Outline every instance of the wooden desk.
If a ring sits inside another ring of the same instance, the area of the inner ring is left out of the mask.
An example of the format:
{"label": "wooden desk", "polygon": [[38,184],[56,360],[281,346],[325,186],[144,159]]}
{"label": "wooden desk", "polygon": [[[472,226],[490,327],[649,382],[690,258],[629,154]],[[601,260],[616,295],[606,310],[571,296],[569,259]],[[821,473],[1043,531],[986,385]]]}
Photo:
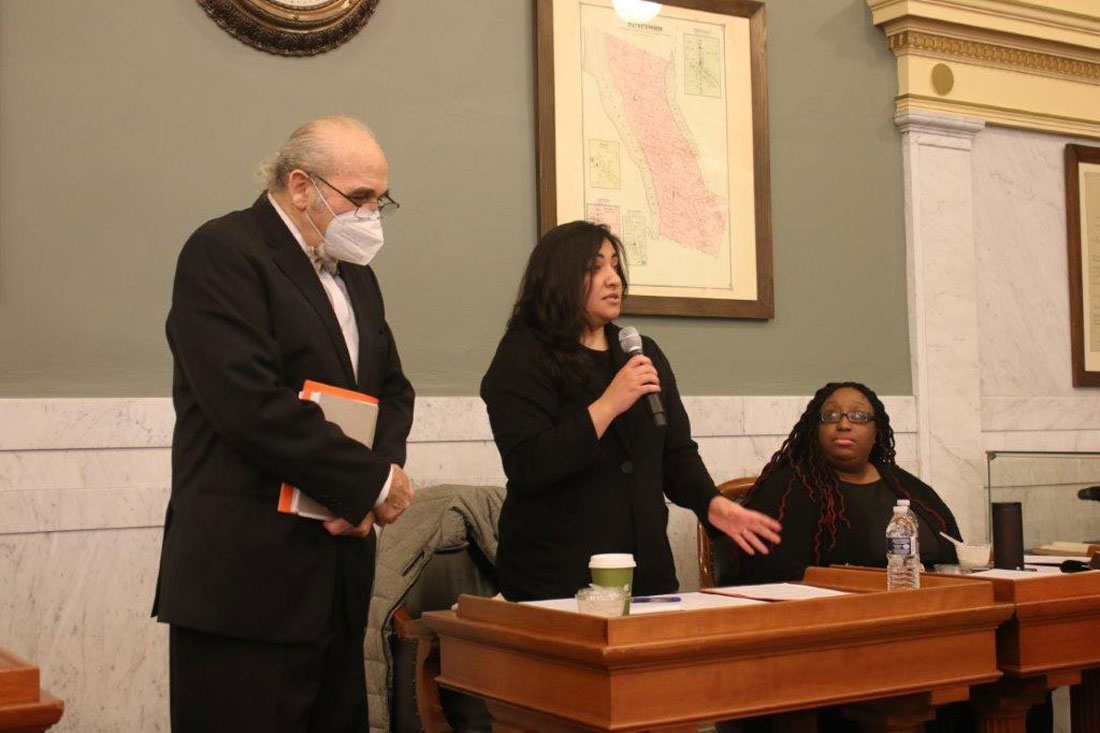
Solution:
{"label": "wooden desk", "polygon": [[924,589],[899,593],[885,593],[885,574],[841,568],[810,568],[804,583],[854,592],[849,596],[721,609],[676,612],[605,619],[463,595],[456,611],[426,613],[422,619],[440,637],[442,685],[484,698],[500,730],[575,731],[693,730],[701,722],[786,712],[790,729],[814,730],[813,708],[850,703],[849,715],[870,730],[915,731],[933,715],[936,706],[968,698],[969,686],[995,681],[1001,676],[996,666],[995,629],[1012,614],[1011,606],[994,602],[992,585],[971,579],[929,576]]}
{"label": "wooden desk", "polygon": [[64,707],[63,702],[39,688],[39,669],[0,647],[0,731],[34,733],[43,732],[61,719]]}
{"label": "wooden desk", "polygon": [[1072,574],[1040,575],[1022,580],[990,579],[996,600],[1014,604],[1014,614],[997,631],[998,665],[1005,675],[1002,681],[977,689],[974,699],[984,731],[1024,731],[1026,713],[1030,707],[1042,701],[1051,689],[1071,684],[1073,731],[1100,731],[1100,571]]}

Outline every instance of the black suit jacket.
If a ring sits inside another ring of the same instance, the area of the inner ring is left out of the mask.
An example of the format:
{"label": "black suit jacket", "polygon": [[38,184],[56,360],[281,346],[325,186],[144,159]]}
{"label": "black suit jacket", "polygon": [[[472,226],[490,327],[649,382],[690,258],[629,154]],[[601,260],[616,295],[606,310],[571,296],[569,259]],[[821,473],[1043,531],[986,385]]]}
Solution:
{"label": "black suit jacket", "polygon": [[[413,411],[413,390],[402,371],[393,337],[385,320],[381,294],[372,269],[341,263],[341,272],[356,319],[360,338],[358,381],[331,305],[308,258],[264,194],[250,208],[207,222],[190,237],[179,257],[166,335],[174,358],[173,398],[176,414],[172,451],[172,492],[167,512],[154,612],[161,621],[233,637],[278,642],[299,642],[317,638],[333,619],[335,598],[345,600],[344,617],[352,630],[364,626],[373,570],[373,535],[367,540],[329,535],[319,522],[276,512],[279,487],[286,480],[355,525],[371,510],[393,463],[403,464]],[[336,425],[326,422],[319,407],[297,396],[306,378],[365,392],[381,399],[373,451],[345,435]]]}
{"label": "black suit jacket", "polygon": [[[546,369],[546,348],[529,329],[506,332],[480,388],[509,483],[500,519],[497,564],[501,592],[512,601],[570,596],[589,583],[588,559],[593,553],[630,552],[635,555],[634,591],[639,594],[670,592],[678,587],[667,531],[666,495],[676,503],[694,511],[705,523],[710,501],[718,492],[701,460],[668,361],[652,340],[644,339],[644,350],[658,370],[668,422],[667,428],[657,428],[642,399],[616,419],[599,440],[586,407],[600,396],[593,388],[553,378]],[[628,359],[618,345],[618,327],[609,325],[605,328],[616,372]]]}

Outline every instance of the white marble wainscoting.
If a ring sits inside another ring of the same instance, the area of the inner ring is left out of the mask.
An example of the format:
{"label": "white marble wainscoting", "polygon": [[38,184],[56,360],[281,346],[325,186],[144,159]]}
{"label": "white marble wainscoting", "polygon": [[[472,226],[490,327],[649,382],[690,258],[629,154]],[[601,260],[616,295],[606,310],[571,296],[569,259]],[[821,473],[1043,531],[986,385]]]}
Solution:
{"label": "white marble wainscoting", "polygon": [[983,426],[982,445],[983,451],[1029,451],[1100,452],[1100,395],[1086,393],[1078,397],[982,397],[982,420]]}
{"label": "white marble wainscoting", "polygon": [[[66,711],[57,731],[168,731],[167,630],[149,618],[170,481],[169,454],[173,416],[169,399],[0,399],[0,643],[41,666],[43,685],[66,701]],[[801,413],[809,397],[687,397],[685,401],[702,454],[716,481],[758,473]],[[442,483],[501,483],[504,479],[481,400],[469,397],[431,397],[418,400],[407,469],[418,486]],[[669,529],[683,588],[697,588],[694,515],[674,507]],[[916,472],[916,421],[913,397],[884,398],[896,432],[899,463]]]}
{"label": "white marble wainscoting", "polygon": [[[1018,501],[1022,503],[1025,545],[1031,547],[1057,540],[1087,540],[1100,538],[1100,502],[1079,500],[1076,495],[1079,489],[1100,484],[1100,396],[1084,395],[1076,397],[983,397],[983,447],[986,452],[993,501]],[[1006,452],[1033,451],[1037,454],[1018,456]],[[998,454],[990,463],[988,459],[990,451]]]}

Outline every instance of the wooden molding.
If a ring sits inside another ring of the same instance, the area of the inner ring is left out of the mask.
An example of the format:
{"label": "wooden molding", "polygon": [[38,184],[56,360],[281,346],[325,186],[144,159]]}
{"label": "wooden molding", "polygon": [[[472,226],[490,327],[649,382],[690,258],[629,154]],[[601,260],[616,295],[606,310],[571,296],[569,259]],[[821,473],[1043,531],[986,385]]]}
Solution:
{"label": "wooden molding", "polygon": [[64,703],[39,687],[40,681],[39,669],[0,647],[0,731],[44,731],[59,721],[64,711]]}
{"label": "wooden molding", "polygon": [[1066,146],[1064,153],[1066,198],[1068,283],[1070,318],[1072,385],[1076,388],[1085,387],[1100,387],[1100,372],[1089,370],[1086,345],[1091,339],[1091,328],[1087,330],[1085,326],[1090,311],[1085,300],[1085,282],[1088,276],[1081,254],[1089,251],[1090,244],[1082,232],[1083,201],[1087,193],[1081,190],[1079,173],[1081,164],[1100,165],[1100,148],[1073,144]]}
{"label": "wooden molding", "polygon": [[[966,698],[968,686],[997,681],[995,629],[1013,613],[1011,604],[994,602],[990,583],[922,574],[920,590],[886,593],[885,571],[850,568],[808,568],[804,584],[849,591],[849,595],[805,601],[631,616],[610,619],[462,595],[456,611],[425,612],[422,619],[440,637],[441,665],[440,685],[486,698],[497,721],[518,730],[575,731],[695,730],[698,723],[735,717],[790,713],[827,705],[892,698],[891,710],[920,718],[933,706]],[[864,710],[870,723],[883,723],[873,710]],[[917,730],[890,726],[874,730]]]}
{"label": "wooden molding", "polygon": [[[897,112],[919,109],[973,116],[992,124],[1068,134],[1100,137],[1100,4],[1067,0],[1051,0],[1043,4],[1022,0],[867,0],[874,24],[882,28],[898,61]],[[932,70],[938,67],[942,75],[945,65],[955,81],[946,91],[933,85]]]}

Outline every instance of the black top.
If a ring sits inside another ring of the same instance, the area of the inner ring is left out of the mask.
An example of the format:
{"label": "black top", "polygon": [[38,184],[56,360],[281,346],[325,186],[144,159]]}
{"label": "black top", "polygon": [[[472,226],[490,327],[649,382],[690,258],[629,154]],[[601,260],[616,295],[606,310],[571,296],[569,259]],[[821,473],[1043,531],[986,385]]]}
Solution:
{"label": "black top", "polygon": [[[845,515],[850,526],[839,523],[834,545],[827,531],[822,531],[818,540],[820,555],[815,555],[815,536],[818,531],[819,511],[802,485],[791,481],[793,472],[786,467],[776,471],[755,490],[747,506],[779,519],[783,526],[780,544],[772,548],[769,555],[744,556],[724,535],[714,540],[716,583],[722,585],[775,582],[801,579],[807,567],[813,565],[849,564],[882,567],[886,564],[885,528],[897,499],[910,498],[912,510],[917,517],[922,562],[929,568],[932,564],[957,562],[954,546],[938,534],[941,520],[947,533],[959,537],[958,527],[950,510],[933,489],[901,468],[878,466],[884,479],[869,485],[841,484],[840,489],[845,502]],[[896,494],[884,471],[893,471],[901,488],[908,495]],[[779,517],[779,507],[784,503],[783,517]]]}
{"label": "black top", "polygon": [[[893,515],[893,509],[899,497],[883,478],[872,483],[859,485],[845,482],[840,482],[840,492],[844,498],[846,514],[851,524],[849,543],[850,555],[847,563],[876,567],[885,565],[885,530]],[[930,523],[914,509],[918,525],[918,538],[921,561],[927,569],[946,560],[941,557],[937,532]]]}
{"label": "black top", "polygon": [[653,340],[643,339],[644,350],[658,370],[668,425],[656,427],[643,399],[613,421],[602,437],[597,437],[587,409],[629,357],[619,348],[617,325],[604,327],[610,347],[606,353],[586,350],[599,376],[582,384],[551,374],[548,347],[528,328],[506,332],[480,388],[508,482],[499,523],[499,544],[496,561],[501,591],[510,601],[568,597],[589,583],[588,559],[595,553],[629,552],[635,555],[634,591],[642,595],[675,591],[678,586],[667,530],[666,497],[691,510],[705,523],[710,501],[718,492],[700,457],[669,364]]}
{"label": "black top", "polygon": [[593,390],[602,394],[613,380],[617,370],[613,361],[611,349],[601,350],[592,349],[587,347],[582,347],[581,353],[585,354],[591,363],[592,381]]}

